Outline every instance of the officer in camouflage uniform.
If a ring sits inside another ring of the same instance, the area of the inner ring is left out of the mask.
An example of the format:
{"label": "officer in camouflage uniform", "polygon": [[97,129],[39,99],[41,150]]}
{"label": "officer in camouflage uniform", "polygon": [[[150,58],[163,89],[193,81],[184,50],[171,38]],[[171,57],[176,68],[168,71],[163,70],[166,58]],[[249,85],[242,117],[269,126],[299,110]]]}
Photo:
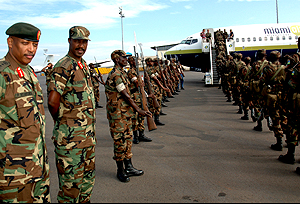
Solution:
{"label": "officer in camouflage uniform", "polygon": [[96,143],[95,128],[95,103],[91,73],[85,61],[82,57],[87,49],[90,33],[85,27],[79,26],[74,26],[69,29],[69,49],[68,54],[56,63],[51,73],[51,78],[47,90],[49,94],[48,101],[49,110],[55,122],[54,126],[52,139],[55,147],[55,151],[56,163],[59,181],[59,190],[57,198],[58,202],[86,203],[91,201],[90,200],[95,181],[95,147]]}
{"label": "officer in camouflage uniform", "polygon": [[107,108],[107,118],[109,122],[110,130],[111,135],[114,141],[114,154],[113,158],[116,162],[117,166],[117,178],[122,182],[130,182],[130,176],[139,176],[144,174],[143,170],[138,170],[133,167],[131,160],[133,154],[131,150],[132,146],[132,139],[133,135],[132,128],[132,118],[135,111],[142,116],[146,115],[150,117],[152,116],[151,112],[140,109],[138,105],[134,101],[131,96],[128,86],[129,82],[130,83],[124,70],[124,68],[127,64],[127,60],[125,52],[122,50],[116,50],[111,53],[111,58],[115,64],[113,69],[108,75],[105,86],[105,92],[107,99],[106,110]]}
{"label": "officer in camouflage uniform", "polygon": [[[131,95],[131,98],[133,98],[135,103],[141,108],[142,108],[142,103],[140,89],[138,81],[138,77],[139,77],[136,71],[136,62],[135,57],[131,56],[127,58],[130,65],[130,67],[128,70],[127,75],[130,82],[129,87]],[[133,139],[133,144],[137,144],[141,141],[147,142],[151,142],[153,140],[150,138],[145,136],[144,132],[145,128],[145,117],[140,115],[137,113],[135,113],[132,119]]]}
{"label": "officer in camouflage uniform", "polygon": [[1,137],[0,148],[1,153],[0,160],[0,202],[14,203],[18,202],[25,203],[50,202],[49,177],[49,168],[46,144],[45,139],[45,113],[43,103],[43,93],[41,87],[32,67],[28,65],[31,61],[36,53],[41,32],[38,28],[30,24],[24,23],[16,23],[6,30],[6,34],[9,35],[7,41],[9,50],[6,56],[0,60],[0,121],[0,139]]}
{"label": "officer in camouflage uniform", "polygon": [[271,149],[278,151],[282,151],[282,140],[284,132],[286,128],[287,120],[285,112],[285,107],[283,107],[284,95],[284,82],[286,77],[285,68],[279,61],[280,56],[281,56],[280,52],[276,51],[272,51],[270,54],[270,61],[263,71],[262,75],[260,79],[260,84],[261,82],[263,88],[262,93],[265,98],[265,102],[267,111],[272,119],[274,136],[276,137],[277,143],[271,145]]}
{"label": "officer in camouflage uniform", "polygon": [[95,104],[96,108],[103,108],[103,106],[99,105],[100,99],[99,83],[103,84],[104,86],[105,84],[105,83],[99,80],[98,75],[93,64],[91,62],[89,65],[91,76],[92,74],[93,91],[94,89]]}

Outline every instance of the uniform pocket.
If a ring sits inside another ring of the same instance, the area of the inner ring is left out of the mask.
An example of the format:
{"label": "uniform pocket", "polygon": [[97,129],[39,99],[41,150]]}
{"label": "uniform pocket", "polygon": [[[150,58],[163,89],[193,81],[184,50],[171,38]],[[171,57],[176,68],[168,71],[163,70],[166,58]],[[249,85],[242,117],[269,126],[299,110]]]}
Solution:
{"label": "uniform pocket", "polygon": [[20,97],[16,96],[16,107],[18,115],[19,120],[20,122],[20,126],[25,128],[31,126],[35,124],[35,112],[33,104],[32,104],[34,100],[32,92],[24,92],[23,95],[27,95],[26,96]]}

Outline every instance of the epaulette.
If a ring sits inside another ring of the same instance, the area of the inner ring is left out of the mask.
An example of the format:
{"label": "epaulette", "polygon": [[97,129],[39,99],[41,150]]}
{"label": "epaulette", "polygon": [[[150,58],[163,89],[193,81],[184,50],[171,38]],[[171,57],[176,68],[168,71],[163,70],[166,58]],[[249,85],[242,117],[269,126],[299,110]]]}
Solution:
{"label": "epaulette", "polygon": [[67,68],[71,65],[72,61],[69,57],[64,57],[66,58],[61,60],[61,65],[60,63],[59,67]]}
{"label": "epaulette", "polygon": [[2,60],[4,61],[0,60],[0,72],[2,72],[6,67],[10,66],[10,63],[7,61],[6,61]]}

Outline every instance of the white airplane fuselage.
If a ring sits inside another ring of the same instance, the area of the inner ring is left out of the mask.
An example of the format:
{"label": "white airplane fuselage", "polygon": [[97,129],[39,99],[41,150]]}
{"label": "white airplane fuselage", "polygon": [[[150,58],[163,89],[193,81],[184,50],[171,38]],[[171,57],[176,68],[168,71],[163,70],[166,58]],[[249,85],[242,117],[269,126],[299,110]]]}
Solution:
{"label": "white airplane fuselage", "polygon": [[[297,40],[300,35],[300,22],[296,23],[263,24],[244,25],[238,26],[233,26],[214,28],[206,28],[205,31],[209,29],[212,36],[212,47],[214,47],[214,33],[218,30],[225,31],[229,34],[231,28],[234,34],[234,39],[228,42],[227,43],[227,48],[228,54],[236,52],[242,53],[244,57],[251,56],[252,61],[256,60],[256,54],[258,49],[266,49],[268,54],[274,50],[278,50],[283,56],[286,54],[291,54],[297,52]],[[183,65],[193,68],[201,68],[204,72],[206,66],[207,68],[209,62],[207,62],[209,59],[208,54],[204,52],[207,43],[203,42],[199,32],[198,32],[181,41],[181,43],[166,51],[164,55],[169,59],[175,57]]]}

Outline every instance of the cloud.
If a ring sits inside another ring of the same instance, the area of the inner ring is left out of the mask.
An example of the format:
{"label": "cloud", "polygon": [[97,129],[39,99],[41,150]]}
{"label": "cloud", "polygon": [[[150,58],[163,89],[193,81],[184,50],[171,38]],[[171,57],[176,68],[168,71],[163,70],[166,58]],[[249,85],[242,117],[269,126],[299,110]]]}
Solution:
{"label": "cloud", "polygon": [[[127,18],[133,18],[138,16],[141,12],[148,11],[152,11],[164,9],[168,6],[161,3],[161,4],[148,0],[116,0],[106,1],[80,0],[46,0],[40,1],[34,0],[0,0],[1,9],[0,10],[0,23],[3,25],[9,25],[13,22],[23,21],[24,22],[29,22],[41,28],[62,28],[69,27],[75,24],[83,24],[89,26],[93,26],[97,28],[108,28],[119,22],[119,7],[123,6],[123,12]],[[9,14],[10,18],[6,18]]]}

